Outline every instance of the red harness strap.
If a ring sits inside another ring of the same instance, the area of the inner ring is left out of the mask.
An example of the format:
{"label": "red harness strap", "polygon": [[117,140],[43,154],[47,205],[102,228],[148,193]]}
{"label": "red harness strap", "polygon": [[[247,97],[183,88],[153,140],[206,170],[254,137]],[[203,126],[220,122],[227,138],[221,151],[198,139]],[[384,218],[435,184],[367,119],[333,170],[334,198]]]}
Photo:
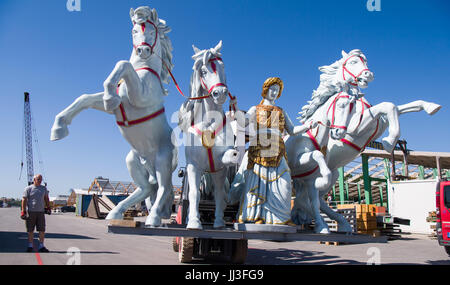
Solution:
{"label": "red harness strap", "polygon": [[[123,127],[127,127],[139,124],[152,119],[160,115],[165,112],[165,111],[164,107],[157,111],[144,117],[129,121],[126,115],[124,107],[122,103],[119,106],[123,121],[115,121],[118,125]],[[144,70],[148,71],[154,74],[160,81],[160,77],[157,72],[152,69],[148,67],[142,67],[144,68],[139,68],[135,71]],[[120,82],[117,88],[117,93],[120,86]]]}
{"label": "red harness strap", "polygon": [[379,120],[377,120],[377,124],[376,128],[374,132],[367,141],[362,148],[353,143],[345,139],[346,138],[341,139],[341,143],[342,142],[347,145],[351,147],[357,151],[360,152],[364,151],[364,150],[368,144],[372,141],[373,137],[375,136],[378,131],[379,125]]}
{"label": "red harness strap", "polygon": [[[332,106],[332,118],[330,128],[338,128],[346,130],[348,128],[345,126],[334,125],[335,118],[335,114],[336,104],[339,98],[350,98],[350,96],[348,95],[339,95],[343,92],[340,92],[335,98],[328,108],[327,113],[328,114]],[[352,106],[351,104],[350,107],[350,111],[351,113]]]}
{"label": "red harness strap", "polygon": [[152,119],[160,115],[165,112],[165,111],[164,107],[157,111],[151,114],[141,118],[129,121],[126,116],[124,108],[122,102],[119,106],[123,119],[123,121],[116,121],[116,123],[120,126],[127,127],[139,124]]}
{"label": "red harness strap", "polygon": [[[217,171],[215,167],[214,159],[212,150],[212,146],[211,148],[205,147],[207,152],[209,165],[210,167],[210,172],[213,173]],[[222,123],[213,133],[214,137],[223,129],[226,124],[226,116],[224,116]],[[203,135],[203,131],[200,130],[195,126],[193,120],[191,123],[191,126],[200,137],[204,136]]]}
{"label": "red harness strap", "polygon": [[[311,170],[304,173],[298,174],[291,176],[291,178],[300,178],[308,176],[312,174],[319,169],[319,166],[317,166]],[[309,137],[311,140],[315,148],[320,151],[320,146],[317,141],[315,137],[312,134],[310,130],[309,130],[306,132]]]}
{"label": "red harness strap", "polygon": [[319,169],[319,166],[316,166],[316,167],[309,171],[301,174],[295,175],[291,177],[292,179],[296,178],[300,178],[308,176],[312,174]]}

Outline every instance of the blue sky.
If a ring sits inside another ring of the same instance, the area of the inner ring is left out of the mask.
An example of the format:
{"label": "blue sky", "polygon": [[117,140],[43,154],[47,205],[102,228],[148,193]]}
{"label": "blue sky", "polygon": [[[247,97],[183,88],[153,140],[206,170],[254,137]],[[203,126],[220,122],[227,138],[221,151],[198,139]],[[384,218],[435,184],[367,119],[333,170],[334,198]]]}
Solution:
{"label": "blue sky", "polygon": [[[381,0],[381,12],[368,12],[365,0],[331,1],[243,1],[189,0],[131,1],[81,0],[81,12],[69,12],[66,8],[66,0],[1,0],[0,5],[0,73],[2,108],[0,114],[2,139],[0,150],[1,196],[20,197],[26,183],[24,174],[19,182],[20,165],[22,149],[23,92],[30,92],[35,125],[51,195],[66,194],[70,188],[88,187],[95,176],[108,177],[113,180],[131,181],[125,163],[125,157],[129,150],[128,144],[120,134],[112,116],[95,110],[84,111],[71,123],[69,136],[61,141],[49,142],[50,130],[55,116],[80,95],[102,91],[102,84],[118,60],[129,59],[132,47],[129,9],[145,5],[156,8],[160,17],[173,29],[170,35],[174,49],[173,54],[175,67],[173,73],[184,92],[188,93],[192,64],[192,43],[201,49],[213,47],[223,39],[223,55],[229,88],[243,110],[259,102],[262,83],[269,76],[281,76],[285,85],[283,95],[277,102],[293,120],[319,83],[319,66],[330,64],[340,58],[341,50],[361,49],[368,58],[369,68],[375,73],[375,79],[364,92],[372,104],[388,101],[399,104],[421,99],[441,104],[443,108],[432,118],[423,113],[406,114],[400,118],[402,136],[412,150],[450,152],[450,135],[448,131],[450,98],[450,1],[406,1]],[[169,115],[176,111],[184,100],[171,82],[167,87],[170,95],[166,98],[166,110]],[[184,164],[184,155],[181,151],[179,166]]]}

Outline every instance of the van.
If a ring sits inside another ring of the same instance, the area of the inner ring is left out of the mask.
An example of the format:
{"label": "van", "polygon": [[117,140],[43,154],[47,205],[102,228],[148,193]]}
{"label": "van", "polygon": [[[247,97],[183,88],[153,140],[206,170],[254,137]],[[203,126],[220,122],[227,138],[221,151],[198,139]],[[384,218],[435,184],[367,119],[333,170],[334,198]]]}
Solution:
{"label": "van", "polygon": [[436,213],[437,219],[436,226],[437,238],[440,245],[444,247],[448,255],[450,256],[450,181],[441,181],[437,183],[436,192]]}

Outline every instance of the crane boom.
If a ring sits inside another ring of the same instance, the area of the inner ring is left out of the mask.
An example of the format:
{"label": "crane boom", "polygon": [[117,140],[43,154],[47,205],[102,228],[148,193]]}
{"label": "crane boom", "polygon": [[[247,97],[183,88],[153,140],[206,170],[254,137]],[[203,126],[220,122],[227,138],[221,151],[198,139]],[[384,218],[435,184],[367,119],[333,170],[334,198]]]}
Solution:
{"label": "crane boom", "polygon": [[34,171],[33,164],[33,158],[32,137],[31,114],[30,100],[29,93],[25,91],[24,96],[24,129],[25,135],[26,155],[27,173],[27,177],[28,185],[31,185],[33,182]]}

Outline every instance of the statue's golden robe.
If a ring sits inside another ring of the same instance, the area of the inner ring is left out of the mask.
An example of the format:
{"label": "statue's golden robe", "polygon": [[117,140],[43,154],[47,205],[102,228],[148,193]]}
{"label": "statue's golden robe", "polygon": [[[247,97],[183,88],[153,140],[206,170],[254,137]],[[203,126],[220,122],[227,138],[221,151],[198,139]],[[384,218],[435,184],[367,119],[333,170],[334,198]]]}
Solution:
{"label": "statue's golden robe", "polygon": [[[248,162],[247,169],[252,169],[255,163],[265,167],[277,167],[280,163],[282,157],[286,157],[286,151],[282,135],[285,129],[285,118],[282,109],[276,106],[262,105],[257,105],[256,108],[257,133],[256,140],[250,142],[250,146],[248,150]],[[265,132],[259,133],[258,131],[265,129],[274,129],[279,131],[279,134],[271,132]]]}

